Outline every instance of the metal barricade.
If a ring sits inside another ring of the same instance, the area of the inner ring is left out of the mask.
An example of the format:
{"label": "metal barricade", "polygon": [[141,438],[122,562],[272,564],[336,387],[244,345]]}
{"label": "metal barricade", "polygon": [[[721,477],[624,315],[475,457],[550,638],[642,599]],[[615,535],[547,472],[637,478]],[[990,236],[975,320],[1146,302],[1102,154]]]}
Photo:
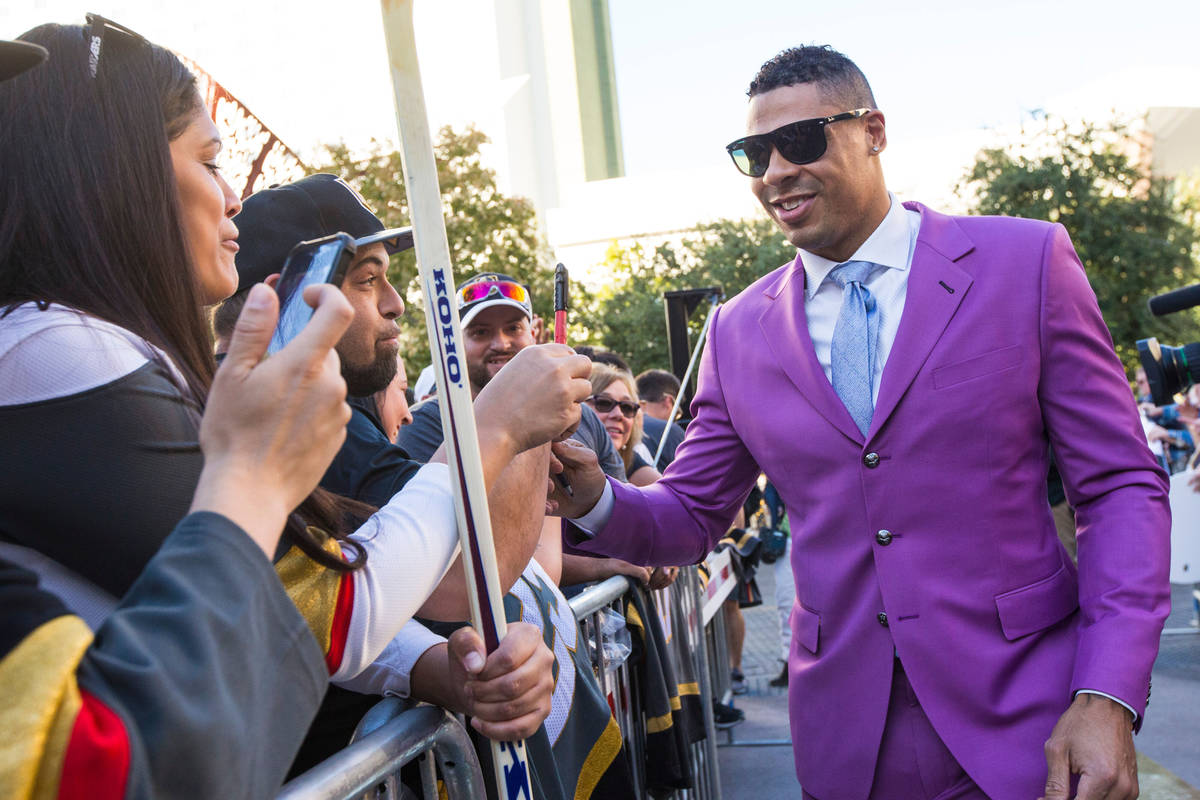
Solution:
{"label": "metal barricade", "polygon": [[[700,708],[704,718],[705,738],[691,745],[690,752],[693,789],[677,791],[678,800],[719,800],[721,795],[717,757],[716,729],[711,715],[713,696],[708,646],[702,610],[704,601],[697,568],[688,567],[680,570],[680,576],[670,588],[656,592],[656,602],[666,608],[678,607],[684,627],[674,627],[672,635],[681,637],[684,645],[679,649],[694,660],[689,674],[697,675],[700,691]],[[617,576],[590,587],[571,599],[570,605],[585,631],[584,641],[596,673],[607,696],[629,752],[639,798],[646,798],[645,779],[645,719],[639,685],[626,663],[611,672],[606,664],[599,636],[601,610],[611,607],[621,610],[621,600],[631,585],[628,578]],[[663,656],[675,662],[674,650],[669,649]],[[677,674],[680,665],[672,663]]]}
{"label": "metal barricade", "polygon": [[624,741],[639,798],[645,798],[644,757],[645,730],[641,699],[627,663],[623,663],[614,670],[607,662],[603,651],[600,615],[604,609],[612,608],[623,615],[622,599],[632,586],[628,577],[614,576],[585,589],[569,601],[571,609],[581,626],[582,637],[595,673],[606,696]]}
{"label": "metal barricade", "polygon": [[379,800],[401,798],[399,776],[401,768],[422,754],[426,756],[421,766],[423,792],[426,800],[438,797],[434,766],[440,771],[447,797],[453,800],[467,800],[484,797],[484,784],[474,747],[464,728],[449,712],[437,707],[421,706],[406,710],[394,700],[386,699],[372,709],[364,720],[350,745],[283,786],[277,800],[350,800],[359,798]]}
{"label": "metal barricade", "polygon": [[[420,772],[424,798],[431,800],[438,796],[437,775],[440,771],[446,795],[451,800],[485,797],[483,779],[473,744],[459,721],[443,708],[416,706],[388,697],[373,707],[361,721],[349,746],[283,786],[278,800],[396,800],[402,797],[399,770],[423,754]],[[682,625],[673,626],[672,635],[682,639],[680,650],[693,660],[689,672],[697,677],[705,738],[690,746],[692,789],[675,792],[678,800],[719,800],[721,796],[715,724],[712,715],[714,695],[728,693],[728,669],[712,669],[710,665],[727,663],[722,613],[716,612],[705,625],[706,594],[696,567],[685,567],[672,587],[655,592],[657,605],[678,610]],[[627,662],[613,668],[604,658],[600,614],[611,607],[624,615],[623,598],[633,585],[626,576],[616,576],[587,588],[570,600],[571,609],[581,626],[583,643],[625,741],[639,800],[648,800],[645,784],[646,733],[644,707],[639,686]],[[680,672],[673,647],[662,655]]]}

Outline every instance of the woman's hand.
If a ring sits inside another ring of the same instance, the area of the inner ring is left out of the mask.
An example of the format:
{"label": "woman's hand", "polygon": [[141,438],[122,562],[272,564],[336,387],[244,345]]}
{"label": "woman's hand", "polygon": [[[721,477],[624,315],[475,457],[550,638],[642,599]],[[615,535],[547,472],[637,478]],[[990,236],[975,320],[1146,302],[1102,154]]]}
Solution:
{"label": "woman's hand", "polygon": [[353,319],[353,309],[339,290],[330,284],[306,288],[303,299],[316,309],[311,320],[290,344],[268,359],[263,360],[278,317],[278,299],[274,291],[262,284],[253,287],[237,324],[226,356],[213,381],[200,429],[200,444],[206,460],[190,510],[208,510],[223,514],[243,528],[271,558],[288,515],[313,490],[342,444],[351,412],[345,401],[346,389],[334,347]]}

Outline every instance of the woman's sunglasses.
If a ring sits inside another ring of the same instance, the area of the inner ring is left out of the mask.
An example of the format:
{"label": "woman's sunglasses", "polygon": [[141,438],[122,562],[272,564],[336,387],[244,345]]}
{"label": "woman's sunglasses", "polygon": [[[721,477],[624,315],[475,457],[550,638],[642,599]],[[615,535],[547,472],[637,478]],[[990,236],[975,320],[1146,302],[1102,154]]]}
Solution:
{"label": "woman's sunglasses", "polygon": [[773,147],[784,158],[793,164],[802,165],[814,162],[823,156],[827,148],[827,137],[825,126],[840,121],[859,118],[869,113],[872,109],[861,108],[827,117],[803,120],[787,124],[767,133],[744,137],[729,144],[726,148],[739,171],[750,177],[760,177],[767,171]]}
{"label": "woman's sunglasses", "polygon": [[140,35],[128,28],[97,14],[89,13],[85,16],[86,24],[86,34],[89,40],[89,71],[92,78],[96,77],[100,59],[102,47],[106,37],[110,32],[132,43],[139,44],[144,44],[146,40]]}
{"label": "woman's sunglasses", "polygon": [[628,419],[633,419],[636,415],[639,409],[639,404],[626,401],[617,401],[602,395],[593,395],[586,400],[594,409],[598,414],[608,414],[615,408],[619,407],[621,414]]}

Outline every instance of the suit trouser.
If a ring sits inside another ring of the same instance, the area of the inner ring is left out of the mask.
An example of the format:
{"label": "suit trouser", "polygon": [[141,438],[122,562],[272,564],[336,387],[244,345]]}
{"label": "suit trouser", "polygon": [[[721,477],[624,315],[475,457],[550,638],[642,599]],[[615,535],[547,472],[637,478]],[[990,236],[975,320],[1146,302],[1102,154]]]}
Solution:
{"label": "suit trouser", "polygon": [[[980,790],[957,762],[936,733],[921,707],[898,659],[895,663],[888,711],[869,800],[987,800],[987,796]],[[819,800],[805,790],[803,797],[807,800]]]}

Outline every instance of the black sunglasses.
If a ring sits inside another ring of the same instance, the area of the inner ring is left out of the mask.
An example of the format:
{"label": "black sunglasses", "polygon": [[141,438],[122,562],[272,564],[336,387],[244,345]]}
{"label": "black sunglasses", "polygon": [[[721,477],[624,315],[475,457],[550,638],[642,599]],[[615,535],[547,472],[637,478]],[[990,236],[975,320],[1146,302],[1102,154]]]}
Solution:
{"label": "black sunglasses", "polygon": [[726,148],[739,171],[750,177],[760,177],[766,172],[770,162],[772,148],[776,149],[782,157],[794,164],[802,165],[814,162],[823,156],[827,148],[827,137],[824,126],[840,121],[861,118],[873,109],[859,108],[854,110],[827,117],[803,120],[787,124],[768,133],[747,136],[730,143]]}
{"label": "black sunglasses", "polygon": [[639,409],[639,405],[631,402],[623,401],[617,401],[602,395],[593,395],[586,400],[599,414],[606,414],[612,411],[615,407],[619,407],[622,415],[628,419],[633,419],[636,415]]}
{"label": "black sunglasses", "polygon": [[98,14],[88,13],[85,18],[87,25],[87,33],[89,40],[89,71],[92,78],[96,77],[101,51],[106,34],[110,31],[127,39],[136,44],[143,44],[146,40],[140,35],[128,28],[112,21]]}

